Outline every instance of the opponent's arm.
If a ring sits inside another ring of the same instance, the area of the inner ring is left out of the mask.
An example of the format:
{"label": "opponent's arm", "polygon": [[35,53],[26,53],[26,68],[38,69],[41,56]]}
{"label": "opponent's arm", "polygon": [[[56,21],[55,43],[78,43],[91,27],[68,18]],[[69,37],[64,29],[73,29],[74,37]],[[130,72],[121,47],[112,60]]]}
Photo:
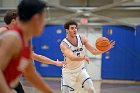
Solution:
{"label": "opponent's arm", "polygon": [[64,62],[62,61],[63,62],[57,61],[51,60],[51,59],[41,55],[35,54],[37,53],[32,52],[32,57],[33,59],[43,63],[56,65],[57,66],[63,66]]}
{"label": "opponent's arm", "polygon": [[50,88],[45,82],[44,80],[43,82],[43,80],[39,74],[35,71],[32,60],[31,59],[27,68],[26,68],[23,74],[24,74],[25,79],[29,81],[33,86],[39,90],[44,93],[52,93],[51,89]]}

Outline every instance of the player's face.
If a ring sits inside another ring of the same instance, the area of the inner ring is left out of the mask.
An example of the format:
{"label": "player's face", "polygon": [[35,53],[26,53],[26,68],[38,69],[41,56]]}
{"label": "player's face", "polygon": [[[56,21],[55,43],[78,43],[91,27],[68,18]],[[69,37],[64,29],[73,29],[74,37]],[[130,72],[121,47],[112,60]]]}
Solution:
{"label": "player's face", "polygon": [[13,26],[14,29],[17,25],[17,19],[13,19],[11,22],[11,23]]}
{"label": "player's face", "polygon": [[40,14],[37,14],[35,18],[34,17],[33,25],[34,23],[33,27],[34,31],[34,35],[40,35],[42,32],[45,25],[46,12],[45,11]]}
{"label": "player's face", "polygon": [[76,25],[70,25],[68,30],[68,34],[73,37],[75,37],[77,33],[77,29],[78,30]]}

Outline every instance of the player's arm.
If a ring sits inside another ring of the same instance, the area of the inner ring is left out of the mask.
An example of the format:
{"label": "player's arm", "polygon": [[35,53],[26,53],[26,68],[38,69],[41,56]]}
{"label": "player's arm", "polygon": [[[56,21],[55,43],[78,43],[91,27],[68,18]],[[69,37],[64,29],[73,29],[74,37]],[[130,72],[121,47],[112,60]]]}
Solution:
{"label": "player's arm", "polygon": [[29,81],[32,85],[42,92],[45,93],[52,93],[51,89],[49,87],[43,80],[37,72],[35,71],[32,60],[31,59],[27,68],[26,68],[23,74],[24,74],[25,79]]}
{"label": "player's arm", "polygon": [[37,53],[32,52],[32,57],[33,59],[43,63],[56,65],[57,66],[63,66],[64,62],[62,61],[63,62],[57,61],[51,60],[51,59],[41,55],[35,54]]}
{"label": "player's arm", "polygon": [[6,68],[9,63],[9,62],[11,59],[12,58],[19,53],[19,52],[21,48],[21,44],[19,39],[18,39],[14,36],[7,36],[7,37],[2,40],[1,39],[0,52],[0,93],[11,93],[12,92],[10,88],[8,86],[5,79],[3,72],[5,68]]}
{"label": "player's arm", "polygon": [[79,61],[86,60],[89,59],[85,56],[81,57],[75,55],[68,47],[63,41],[60,45],[61,50],[64,55],[68,57],[71,61]]}
{"label": "player's arm", "polygon": [[92,46],[89,42],[86,37],[81,37],[82,39],[82,41],[86,48],[94,55],[98,55],[103,53],[103,52],[98,50]]}
{"label": "player's arm", "polygon": [[0,32],[6,31],[8,29],[5,27],[1,27],[0,30]]}
{"label": "player's arm", "polygon": [[110,44],[110,48],[108,50],[104,51],[100,51],[93,47],[89,42],[86,37],[81,37],[82,39],[82,41],[86,48],[94,55],[98,55],[103,53],[109,50],[114,46],[114,42]]}

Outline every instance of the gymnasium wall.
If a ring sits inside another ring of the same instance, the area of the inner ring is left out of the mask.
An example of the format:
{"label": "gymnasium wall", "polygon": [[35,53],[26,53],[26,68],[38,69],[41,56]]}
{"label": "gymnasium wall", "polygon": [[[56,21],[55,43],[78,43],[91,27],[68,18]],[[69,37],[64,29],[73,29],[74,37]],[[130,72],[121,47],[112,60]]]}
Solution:
{"label": "gymnasium wall", "polygon": [[125,26],[114,26],[106,25],[108,26],[103,26],[103,35],[111,40],[117,41],[116,42],[115,47],[111,50],[107,52],[102,55],[102,73],[101,75],[102,79],[109,79],[126,80],[140,80],[140,72],[139,74],[140,66],[140,62],[139,58],[140,50],[139,52],[140,45],[139,41],[140,35],[140,28],[138,25],[136,29],[136,30],[133,28]]}
{"label": "gymnasium wall", "polygon": [[136,35],[135,42],[135,46],[136,52],[135,50],[136,55],[134,59],[135,59],[135,63],[134,68],[135,72],[134,75],[135,79],[134,77],[135,80],[140,80],[140,26],[137,26],[136,29]]}

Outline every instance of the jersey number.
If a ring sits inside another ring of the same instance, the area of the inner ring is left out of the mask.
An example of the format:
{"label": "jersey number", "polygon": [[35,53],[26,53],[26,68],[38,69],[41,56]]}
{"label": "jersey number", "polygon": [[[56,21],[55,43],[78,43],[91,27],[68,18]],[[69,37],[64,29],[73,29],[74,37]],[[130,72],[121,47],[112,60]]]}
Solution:
{"label": "jersey number", "polygon": [[80,53],[77,53],[77,56],[80,56]]}

